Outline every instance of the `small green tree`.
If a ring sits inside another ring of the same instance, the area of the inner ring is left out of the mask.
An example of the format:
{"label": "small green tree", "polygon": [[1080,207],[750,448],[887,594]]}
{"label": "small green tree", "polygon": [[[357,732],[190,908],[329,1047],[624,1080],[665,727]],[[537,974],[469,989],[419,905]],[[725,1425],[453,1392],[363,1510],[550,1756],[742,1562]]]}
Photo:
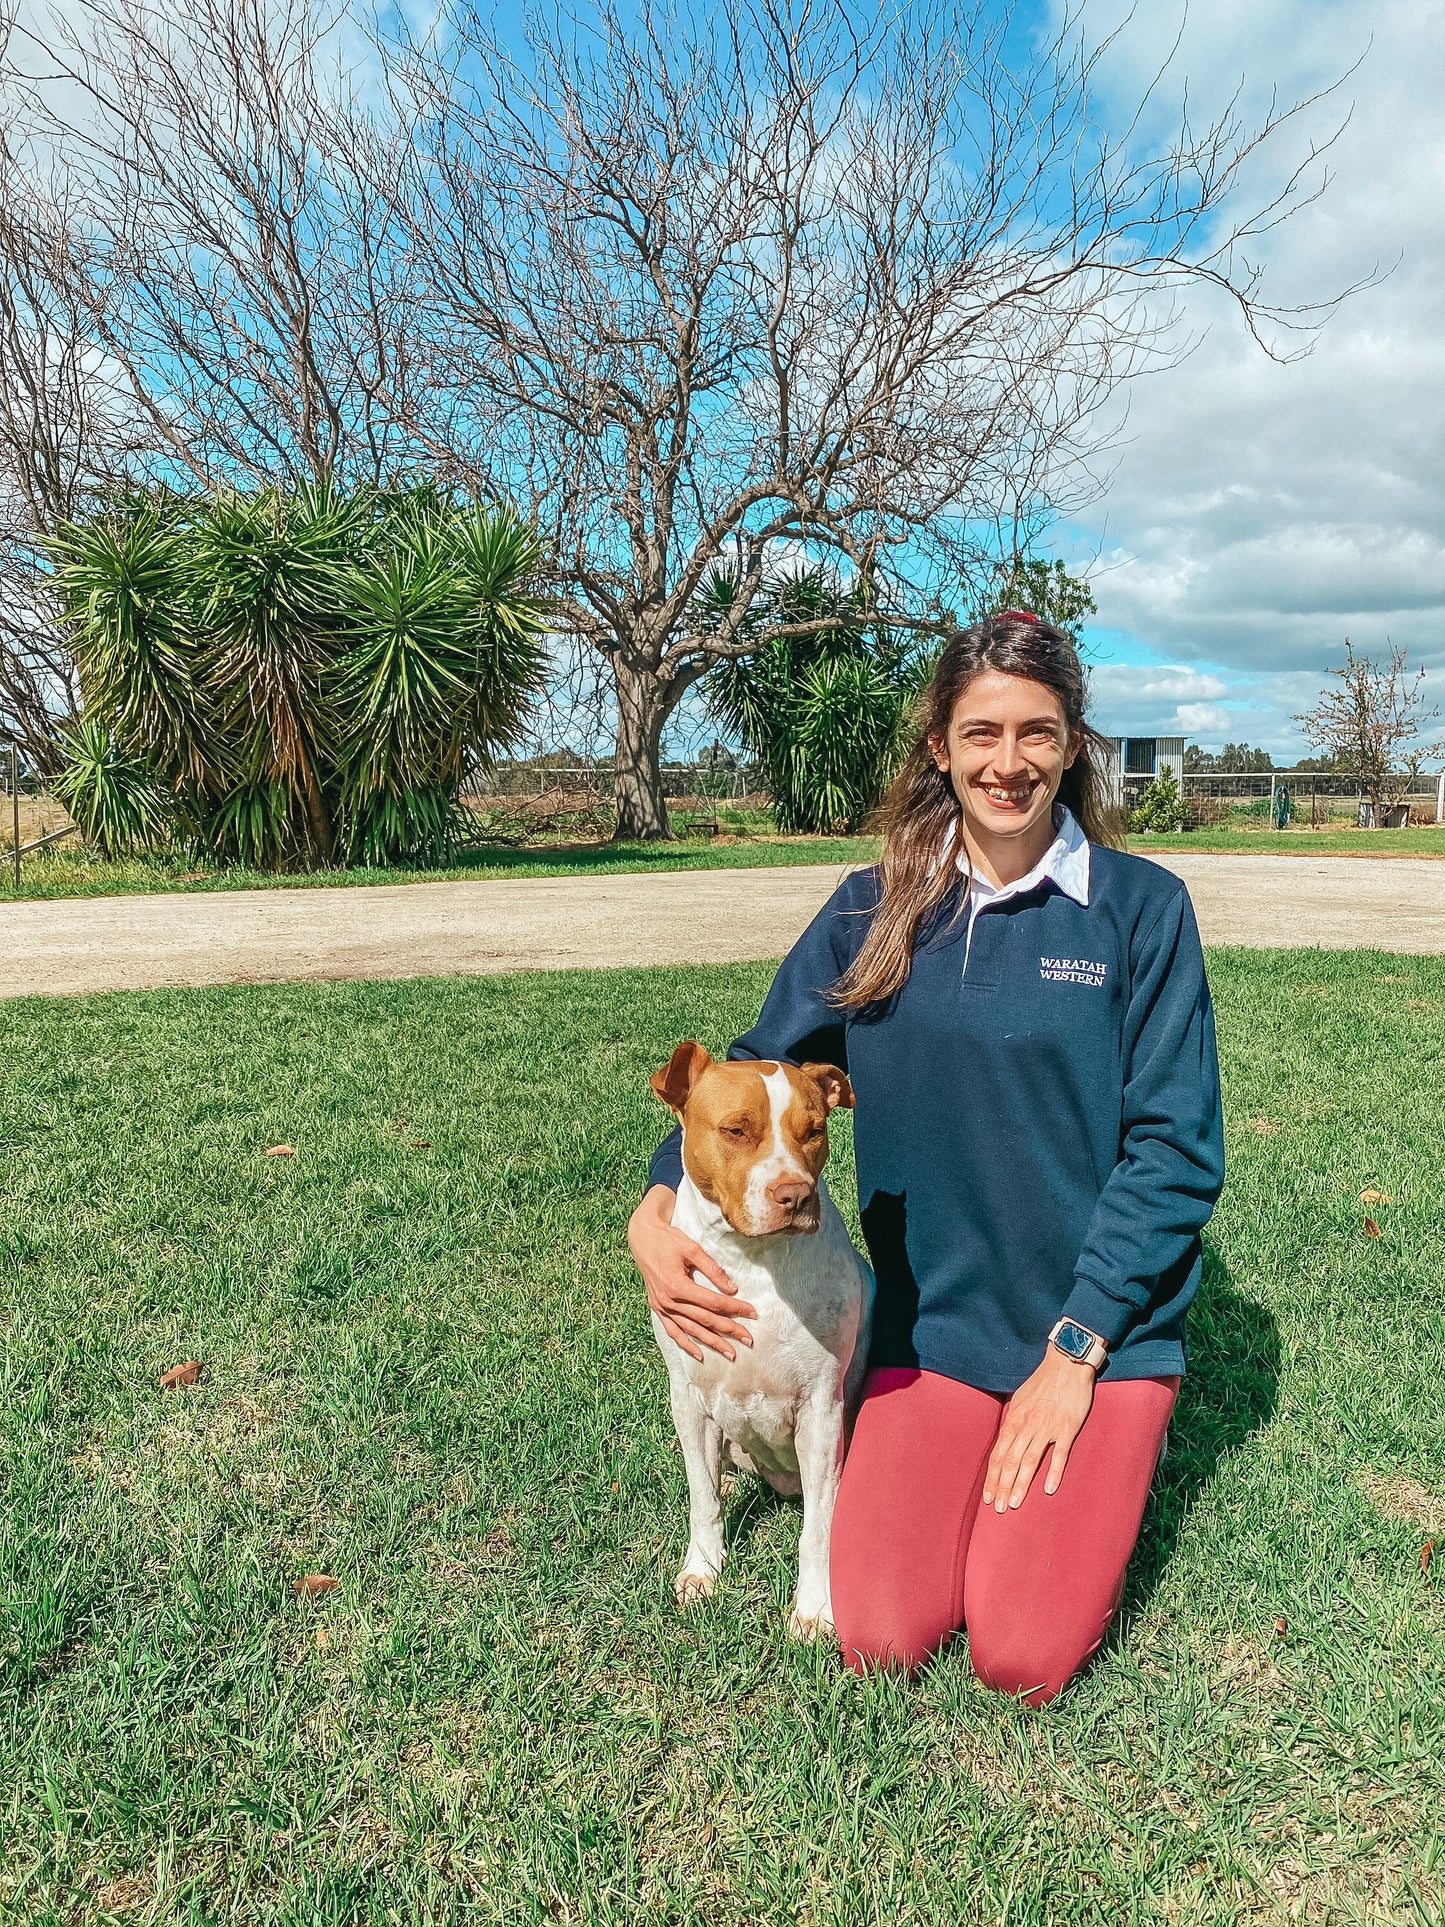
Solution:
{"label": "small green tree", "polygon": [[1061,560],[1049,561],[1020,554],[998,567],[986,593],[986,607],[981,613],[1010,608],[1027,609],[1068,635],[1077,646],[1084,621],[1098,609],[1087,580],[1070,574]]}
{"label": "small green tree", "polygon": [[1130,815],[1129,826],[1132,831],[1176,834],[1186,828],[1187,815],[1179,784],[1171,768],[1164,768],[1143,791],[1138,803]]}
{"label": "small green tree", "polygon": [[[870,618],[862,591],[841,591],[820,568],[778,581],[754,621],[789,631],[751,654],[720,663],[706,682],[708,702],[718,721],[745,744],[772,795],[777,826],[794,834],[856,831],[877,807],[898,763],[906,714],[919,687],[924,662],[916,649]],[[731,586],[727,577],[714,577],[706,594],[724,604]]]}

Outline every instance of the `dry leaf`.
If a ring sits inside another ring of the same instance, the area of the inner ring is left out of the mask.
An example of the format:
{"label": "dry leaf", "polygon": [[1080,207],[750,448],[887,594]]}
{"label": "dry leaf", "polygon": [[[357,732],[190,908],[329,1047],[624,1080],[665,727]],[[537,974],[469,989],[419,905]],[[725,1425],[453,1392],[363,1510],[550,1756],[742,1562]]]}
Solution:
{"label": "dry leaf", "polygon": [[340,1582],[332,1576],[316,1573],[306,1575],[292,1583],[293,1593],[300,1597],[314,1597],[338,1589]]}
{"label": "dry leaf", "polygon": [[268,1147],[264,1154],[268,1157],[290,1157],[295,1155],[294,1147],[284,1143]]}
{"label": "dry leaf", "polygon": [[1382,1191],[1372,1186],[1368,1186],[1359,1194],[1360,1202],[1367,1204],[1390,1204],[1394,1202],[1393,1196]]}
{"label": "dry leaf", "polygon": [[161,1387],[167,1390],[194,1384],[198,1381],[204,1369],[200,1361],[192,1359],[176,1365],[160,1375],[159,1382]]}
{"label": "dry leaf", "polygon": [[1373,1217],[1367,1216],[1364,1221],[1363,1229],[1367,1236],[1377,1239],[1381,1237],[1381,1228]]}
{"label": "dry leaf", "polygon": [[326,1650],[329,1645],[329,1635],[327,1627],[323,1624],[317,1627],[315,1633],[315,1644],[318,1650]]}
{"label": "dry leaf", "polygon": [[1420,1559],[1420,1568],[1423,1573],[1428,1573],[1431,1565],[1436,1540],[1432,1538],[1422,1544]]}
{"label": "dry leaf", "polygon": [[414,1139],[411,1142],[411,1147],[421,1149],[432,1148],[430,1140]]}
{"label": "dry leaf", "polygon": [[1284,1615],[1280,1615],[1274,1623],[1274,1630],[1277,1636],[1282,1638],[1286,1636],[1288,1631],[1288,1623],[1287,1619]]}

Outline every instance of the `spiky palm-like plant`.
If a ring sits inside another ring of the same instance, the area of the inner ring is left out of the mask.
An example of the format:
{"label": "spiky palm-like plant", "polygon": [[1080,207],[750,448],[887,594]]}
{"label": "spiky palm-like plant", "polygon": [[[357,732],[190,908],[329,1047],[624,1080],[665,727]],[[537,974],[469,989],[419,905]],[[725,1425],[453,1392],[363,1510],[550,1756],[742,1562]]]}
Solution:
{"label": "spiky palm-like plant", "polygon": [[[792,833],[856,831],[877,806],[899,760],[905,718],[921,678],[915,653],[870,620],[859,596],[840,590],[821,569],[781,580],[754,619],[760,628],[777,624],[820,625],[776,638],[751,654],[719,664],[707,680],[708,703],[719,722],[743,742],[760,767],[772,797],[778,827]],[[731,585],[726,577],[715,577],[705,592],[714,605],[726,605]]]}
{"label": "spiky palm-like plant", "polygon": [[178,832],[211,855],[265,867],[442,855],[457,839],[459,786],[471,767],[514,742],[544,666],[541,612],[527,590],[539,558],[534,537],[507,512],[478,509],[424,488],[390,494],[228,494],[198,502],[134,496],[63,532],[55,547],[58,587],[69,621],[87,707],[125,755],[142,760],[168,798]]}
{"label": "spiky palm-like plant", "polygon": [[64,762],[52,785],[87,841],[108,858],[156,845],[168,833],[169,817],[165,799],[146,760],[120,750],[111,732],[97,714],[91,712],[61,732]]}

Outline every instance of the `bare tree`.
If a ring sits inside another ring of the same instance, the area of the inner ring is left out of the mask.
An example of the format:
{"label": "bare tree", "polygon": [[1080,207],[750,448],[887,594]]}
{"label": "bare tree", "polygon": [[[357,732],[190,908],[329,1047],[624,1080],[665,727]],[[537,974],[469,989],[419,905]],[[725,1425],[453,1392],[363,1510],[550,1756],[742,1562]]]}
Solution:
{"label": "bare tree", "polygon": [[46,78],[14,83],[37,133],[65,155],[73,233],[84,236],[73,289],[130,409],[147,430],[150,475],[191,484],[383,480],[405,460],[393,388],[405,380],[408,322],[389,294],[398,278],[387,266],[393,197],[378,190],[397,165],[383,129],[357,106],[341,66],[341,13],[300,0],[84,0],[80,13],[57,20]]}
{"label": "bare tree", "polygon": [[[77,511],[88,493],[114,480],[124,470],[128,440],[124,418],[116,413],[73,255],[73,239],[62,183],[55,187],[45,155],[27,147],[24,128],[13,111],[0,114],[0,733],[20,744],[32,766],[49,773],[57,756],[56,723],[75,713],[79,698],[73,665],[51,607],[42,547],[48,534]],[[8,50],[13,19],[0,18],[0,50]]]}
{"label": "bare tree", "polygon": [[1423,765],[1445,755],[1445,741],[1425,742],[1422,732],[1438,719],[1438,708],[1425,708],[1423,668],[1410,675],[1405,648],[1392,646],[1387,664],[1356,653],[1345,638],[1345,666],[1328,672],[1341,686],[1323,691],[1315,709],[1295,717],[1310,744],[1334,758],[1333,767],[1358,779],[1371,807],[1373,827],[1384,827],[1390,813],[1408,796]]}
{"label": "bare tree", "polygon": [[1269,310],[1245,254],[1311,188],[1306,159],[1249,209],[1235,212],[1247,167],[1301,108],[1276,109],[1252,129],[1234,111],[1140,155],[1136,121],[1117,142],[1100,130],[1092,103],[1098,60],[1069,25],[1020,70],[1009,67],[995,13],[980,5],[881,14],[853,0],[753,0],[736,10],[666,11],[661,0],[532,28],[516,61],[465,0],[454,0],[433,42],[390,48],[393,97],[411,138],[396,207],[406,226],[416,305],[430,317],[422,411],[406,425],[451,475],[518,500],[556,556],[556,622],[606,661],[616,710],[619,836],[668,834],[658,767],[661,733],[680,697],[712,665],[785,631],[749,620],[787,555],[827,560],[863,585],[891,620],[946,625],[980,520],[1011,519],[1010,550],[1032,517],[1086,494],[1106,404],[1129,377],[1178,350],[1167,301],[1189,281],[1228,290],[1253,330],[1304,319]]}

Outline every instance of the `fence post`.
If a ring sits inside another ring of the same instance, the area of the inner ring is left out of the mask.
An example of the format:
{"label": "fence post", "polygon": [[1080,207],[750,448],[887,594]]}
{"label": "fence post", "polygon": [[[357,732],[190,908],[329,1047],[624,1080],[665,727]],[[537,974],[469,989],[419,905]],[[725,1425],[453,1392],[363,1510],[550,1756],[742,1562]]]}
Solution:
{"label": "fence post", "polygon": [[18,744],[12,742],[11,767],[13,842],[14,881],[17,894],[21,883],[21,853]]}
{"label": "fence post", "polygon": [[1445,769],[1442,769],[1437,786],[1437,805],[1436,820],[1437,824],[1445,823]]}

